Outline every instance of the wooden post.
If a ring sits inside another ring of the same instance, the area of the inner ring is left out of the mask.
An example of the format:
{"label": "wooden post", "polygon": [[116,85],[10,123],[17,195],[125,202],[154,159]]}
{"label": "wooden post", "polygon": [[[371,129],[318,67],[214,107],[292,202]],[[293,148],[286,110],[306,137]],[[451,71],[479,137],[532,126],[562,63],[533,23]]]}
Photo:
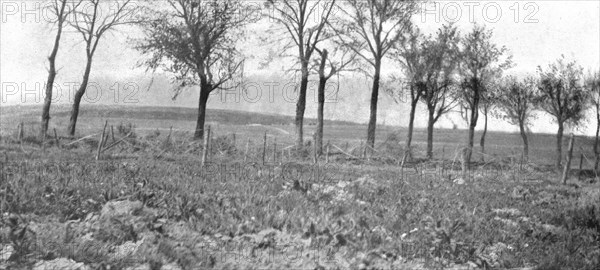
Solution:
{"label": "wooden post", "polygon": [[[367,154],[367,149],[369,146],[369,144],[365,144],[365,148],[363,148],[363,157],[364,159],[368,159]],[[362,143],[361,144],[362,146]]]}
{"label": "wooden post", "polygon": [[102,142],[102,148],[104,148],[105,147],[109,137],[108,130],[107,121],[108,123],[107,119],[105,123],[107,129],[106,130],[105,132],[103,130],[104,135],[105,134]]}
{"label": "wooden post", "polygon": [[461,161],[462,159],[461,165],[463,180],[465,181],[469,180],[468,178],[469,174],[468,176],[469,165],[466,158],[467,152],[465,151],[471,151],[473,150],[466,147],[461,150],[462,154]]}
{"label": "wooden post", "polygon": [[110,128],[111,130],[111,134],[112,142],[114,143],[116,140],[115,139],[113,126],[112,124]]}
{"label": "wooden post", "polygon": [[22,120],[18,126],[18,134],[17,136],[19,141],[21,142],[23,139],[25,135],[24,130],[24,124]]}
{"label": "wooden post", "polygon": [[249,148],[250,140],[248,137],[247,141],[244,154],[244,162],[248,161],[247,160]]}
{"label": "wooden post", "polygon": [[366,148],[363,150],[363,143],[361,140],[359,148],[359,155],[362,156],[360,157],[364,159],[365,157],[364,155],[366,151],[363,151],[366,150]]}
{"label": "wooden post", "polygon": [[207,156],[207,160],[210,160],[211,156],[212,146],[212,132],[210,124],[207,128],[208,143],[207,148],[208,152]]}
{"label": "wooden post", "polygon": [[313,161],[315,165],[318,161],[317,145],[316,143],[313,143]]}
{"label": "wooden post", "polygon": [[330,147],[330,143],[328,140],[326,148],[326,163],[329,163],[329,159]]}
{"label": "wooden post", "polygon": [[578,176],[578,180],[581,181],[582,172],[583,168],[583,162],[584,156],[582,152],[580,155],[579,172]]}
{"label": "wooden post", "polygon": [[520,173],[523,169],[524,155],[524,153],[525,152],[521,151],[521,157],[520,162],[519,171]]}
{"label": "wooden post", "polygon": [[167,137],[167,141],[171,141],[170,140],[172,134],[173,126],[170,126],[170,128],[169,133]]}
{"label": "wooden post", "polygon": [[402,159],[400,165],[401,169],[403,169],[407,155],[409,154],[407,153],[409,152],[405,151]]}
{"label": "wooden post", "polygon": [[105,135],[108,122],[107,119],[105,122],[98,146],[97,151],[96,160],[99,160],[100,158],[101,150],[105,139]]}
{"label": "wooden post", "polygon": [[344,151],[346,151],[347,152],[349,145],[348,141],[347,143],[346,141]]}
{"label": "wooden post", "polygon": [[202,162],[202,166],[203,168],[205,164],[208,160],[208,156],[210,140],[210,126],[207,126],[207,127],[204,133],[204,142],[203,151]]}
{"label": "wooden post", "polygon": [[276,137],[274,137],[273,144],[273,163],[275,164],[277,160],[277,141]]}
{"label": "wooden post", "polygon": [[56,128],[53,129],[54,135],[54,137],[57,147],[60,148],[60,142],[57,135]]}
{"label": "wooden post", "polygon": [[46,148],[47,130],[46,132],[41,134],[42,144],[42,149],[45,153]]}
{"label": "wooden post", "polygon": [[445,146],[444,144],[442,151],[442,161],[445,160]]}
{"label": "wooden post", "polygon": [[236,134],[235,131],[232,135],[232,142],[234,149],[236,145]]}
{"label": "wooden post", "polygon": [[570,136],[569,147],[567,156],[567,160],[563,171],[562,180],[563,184],[566,185],[568,179],[568,175],[570,170],[572,156],[573,150],[574,140],[574,136],[572,132]]}
{"label": "wooden post", "polygon": [[264,166],[265,162],[266,155],[267,141],[267,132],[265,131],[263,140],[263,144],[262,159],[262,163]]}
{"label": "wooden post", "polygon": [[41,141],[42,147],[42,151],[45,152],[46,148],[46,134],[43,134],[42,137],[42,143]]}

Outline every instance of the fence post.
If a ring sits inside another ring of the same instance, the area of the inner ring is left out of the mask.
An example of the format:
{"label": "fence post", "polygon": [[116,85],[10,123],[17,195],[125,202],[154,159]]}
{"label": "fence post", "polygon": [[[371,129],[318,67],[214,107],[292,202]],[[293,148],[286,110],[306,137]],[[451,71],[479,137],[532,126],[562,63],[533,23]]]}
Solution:
{"label": "fence post", "polygon": [[103,129],[100,139],[100,140],[98,144],[97,152],[96,156],[96,160],[99,160],[100,158],[101,150],[104,143],[106,130],[108,122],[106,119]]}
{"label": "fence post", "polygon": [[249,150],[250,138],[248,138],[247,141],[244,154],[244,162],[248,161],[247,160],[248,152]]}
{"label": "fence post", "polygon": [[326,164],[330,163],[329,162],[330,145],[330,144],[329,140],[327,143],[326,152]]}
{"label": "fence post", "polygon": [[317,146],[316,142],[313,141],[313,162],[315,165],[318,161],[318,157]]}
{"label": "fence post", "polygon": [[273,153],[272,151],[273,157],[273,163],[275,164],[277,161],[277,141],[276,137],[274,137],[273,144]]}
{"label": "fence post", "polygon": [[18,126],[18,132],[17,137],[20,142],[22,142],[23,139],[25,135],[24,128],[24,124],[22,120]]}
{"label": "fence post", "polygon": [[210,141],[210,126],[207,126],[207,127],[204,133],[204,143],[202,161],[202,166],[203,168],[205,164],[208,160],[208,156]]}
{"label": "fence post", "polygon": [[236,148],[236,135],[235,131],[232,135],[232,143],[234,148]]}
{"label": "fence post", "polygon": [[574,136],[572,132],[570,136],[569,147],[567,156],[567,160],[563,171],[562,180],[563,184],[566,185],[568,179],[568,175],[570,170],[572,156],[573,150],[574,140]]}
{"label": "fence post", "polygon": [[264,166],[265,162],[266,155],[267,141],[267,132],[265,131],[263,140],[263,144],[262,159],[262,163]]}
{"label": "fence post", "polygon": [[581,181],[582,172],[583,168],[583,163],[584,155],[582,152],[580,155],[579,172],[578,176],[578,180]]}
{"label": "fence post", "polygon": [[60,148],[60,142],[57,135],[56,128],[53,129],[54,135],[54,137],[57,147]]}
{"label": "fence post", "polygon": [[363,143],[361,140],[359,150],[361,152],[359,152],[361,156],[362,159],[366,158],[365,157],[366,152],[366,148],[363,148]]}
{"label": "fence post", "polygon": [[520,169],[519,167],[520,173],[523,169],[524,157],[524,153],[522,150],[521,152],[520,167]]}
{"label": "fence post", "polygon": [[462,160],[461,164],[462,174],[463,180],[467,181],[471,179],[468,178],[469,165],[467,161],[467,151],[472,151],[472,149],[469,149],[468,145],[467,147],[464,147],[461,152],[462,152],[461,160]]}
{"label": "fence post", "polygon": [[444,144],[442,151],[442,161],[445,160],[445,146]]}

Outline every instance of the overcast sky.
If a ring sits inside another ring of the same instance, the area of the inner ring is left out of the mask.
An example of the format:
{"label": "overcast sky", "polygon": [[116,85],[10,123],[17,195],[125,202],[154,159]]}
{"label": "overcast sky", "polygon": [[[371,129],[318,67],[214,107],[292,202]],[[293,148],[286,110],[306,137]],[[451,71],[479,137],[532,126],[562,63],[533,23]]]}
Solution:
{"label": "overcast sky", "polygon": [[[519,75],[529,73],[534,74],[538,64],[544,67],[564,54],[567,59],[575,60],[586,69],[600,69],[600,1],[534,1],[530,2],[516,1],[484,1],[480,2],[442,1],[435,5],[432,1],[426,5],[428,12],[414,16],[413,21],[426,32],[435,31],[441,24],[456,21],[463,34],[472,27],[472,22],[483,24],[494,30],[494,40],[497,44],[506,46],[512,55],[516,66],[507,72]],[[1,5],[0,48],[0,80],[2,84],[1,106],[23,104],[22,96],[18,94],[8,94],[8,87],[25,85],[29,89],[35,89],[35,83],[43,85],[47,75],[47,57],[52,47],[55,30],[47,25],[45,12],[33,11],[37,5],[43,6],[47,2],[34,0],[20,1],[0,0]],[[139,36],[137,31],[124,28],[121,32],[110,35],[101,40],[92,70],[92,77],[99,76],[125,83],[128,78],[145,75],[145,70],[135,65],[141,59],[138,53],[127,44],[128,38]],[[85,66],[83,49],[84,45],[79,41],[80,36],[67,31],[57,59],[59,71],[57,82],[65,84],[78,82]],[[257,65],[267,54],[268,48],[258,42],[257,38],[250,37],[243,50],[247,54],[253,56],[245,68],[245,74],[250,75],[255,74],[268,75],[279,74],[284,63],[271,65],[266,69],[258,70]],[[532,131],[554,132],[556,128],[547,118],[541,117],[536,123]],[[263,35],[266,23],[248,26],[252,35]],[[506,130],[507,125],[499,122],[495,129]],[[177,101],[173,102],[169,100],[166,105],[181,105]],[[592,134],[592,121],[585,133]],[[35,103],[34,98],[27,98],[26,103]],[[394,107],[381,109],[393,111]],[[291,114],[294,106],[289,106]],[[402,113],[396,117],[402,118]]]}

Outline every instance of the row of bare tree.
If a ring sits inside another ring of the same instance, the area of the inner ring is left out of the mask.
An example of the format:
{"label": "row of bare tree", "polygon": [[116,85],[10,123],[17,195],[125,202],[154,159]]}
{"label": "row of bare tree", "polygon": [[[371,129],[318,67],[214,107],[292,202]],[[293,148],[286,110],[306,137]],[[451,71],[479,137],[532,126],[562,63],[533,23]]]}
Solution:
{"label": "row of bare tree", "polygon": [[91,72],[93,59],[95,53],[98,47],[99,42],[104,35],[121,25],[132,24],[139,22],[135,18],[134,14],[137,10],[131,0],[128,0],[112,3],[117,5],[108,9],[101,6],[108,4],[104,1],[96,0],[53,0],[53,5],[50,6],[50,11],[54,14],[57,31],[53,48],[48,58],[49,64],[49,72],[46,85],[44,102],[41,123],[41,135],[46,136],[48,129],[50,118],[50,111],[54,82],[57,75],[56,65],[56,61],[64,28],[68,26],[80,34],[85,45],[86,62],[81,84],[74,97],[68,130],[67,131],[70,136],[74,136],[79,112],[80,103],[87,88]]}
{"label": "row of bare tree", "polygon": [[[391,58],[403,67],[403,74],[391,77],[386,89],[399,104],[408,100],[411,106],[408,133],[406,141],[407,156],[411,156],[411,145],[414,119],[417,106],[420,100],[426,107],[428,114],[427,137],[427,156],[430,160],[433,156],[433,127],[440,117],[458,107],[463,117],[469,124],[468,144],[465,153],[466,160],[470,162],[474,139],[474,132],[480,113],[484,115],[484,126],[480,142],[482,157],[485,156],[485,140],[488,124],[488,117],[492,115],[519,127],[520,134],[523,140],[523,155],[527,161],[529,153],[527,131],[536,115],[534,111],[542,111],[552,116],[558,125],[556,167],[561,168],[563,134],[566,126],[575,128],[584,123],[586,113],[591,107],[595,112],[596,118],[600,117],[599,103],[600,97],[600,75],[597,71],[584,74],[583,69],[574,62],[567,61],[564,57],[551,64],[546,68],[538,67],[536,75],[528,75],[521,79],[514,76],[504,76],[503,71],[513,66],[511,59],[505,47],[498,48],[492,41],[493,32],[477,25],[462,38],[455,26],[447,25],[440,28],[435,35],[424,36],[415,28],[393,53]],[[599,158],[597,136],[594,150],[596,157],[595,167],[597,170]],[[597,130],[600,130],[600,122],[597,122]]]}
{"label": "row of bare tree", "polygon": [[[440,117],[458,107],[469,124],[469,134],[463,157],[468,164],[471,160],[475,130],[481,112],[486,120],[480,144],[484,153],[488,115],[501,117],[518,126],[523,137],[524,155],[528,155],[527,129],[536,110],[545,111],[554,117],[559,127],[557,135],[557,167],[561,162],[561,143],[565,125],[576,126],[581,123],[590,104],[594,105],[600,131],[599,79],[597,72],[584,77],[582,69],[575,63],[560,59],[546,69],[538,68],[537,75],[522,80],[502,74],[513,65],[507,48],[494,44],[492,31],[477,25],[469,32],[461,35],[453,25],[444,25],[433,35],[423,35],[410,19],[420,10],[417,1],[381,0],[264,0],[266,12],[258,10],[264,19],[256,19],[256,11],[243,1],[229,0],[177,0],[137,2],[134,6],[129,0],[120,2],[118,8],[104,14],[98,12],[100,0],[55,0],[57,30],[55,45],[49,58],[50,66],[42,122],[42,134],[46,134],[50,117],[49,113],[53,82],[56,75],[55,63],[63,27],[71,27],[80,33],[86,45],[87,62],[81,86],[75,96],[68,133],[74,135],[81,98],[85,92],[91,70],[94,53],[102,36],[119,25],[136,24],[144,34],[134,45],[145,57],[141,64],[153,71],[159,70],[172,74],[175,97],[182,91],[193,86],[200,86],[197,122],[193,138],[203,138],[207,102],[212,91],[237,87],[242,83],[245,57],[238,48],[245,38],[246,26],[251,23],[270,23],[270,36],[263,41],[277,48],[279,58],[291,57],[293,61],[288,70],[301,73],[296,110],[296,146],[300,148],[304,146],[303,129],[307,89],[310,76],[315,75],[319,78],[318,101],[318,120],[315,138],[318,154],[323,152],[323,119],[325,101],[324,94],[327,81],[343,72],[362,72],[372,79],[370,114],[366,140],[369,153],[374,149],[378,99],[381,86],[400,103],[404,96],[410,96],[410,113],[409,130],[406,142],[407,155],[411,157],[412,130],[419,101],[427,107],[427,158],[433,158],[433,128]],[[389,80],[382,79],[382,62],[390,60],[399,66],[401,73],[391,76]],[[597,168],[599,152],[597,131],[595,148]]]}

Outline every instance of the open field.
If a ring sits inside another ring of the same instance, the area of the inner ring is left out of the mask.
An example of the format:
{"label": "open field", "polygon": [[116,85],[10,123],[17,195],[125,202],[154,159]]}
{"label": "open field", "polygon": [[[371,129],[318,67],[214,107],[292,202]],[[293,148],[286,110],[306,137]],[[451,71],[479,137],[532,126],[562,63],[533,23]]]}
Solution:
{"label": "open field", "polygon": [[[278,150],[291,142],[292,126],[286,124],[291,117],[211,111],[207,119],[214,131],[208,162],[202,167],[202,143],[190,140],[194,117],[182,117],[181,113],[193,114],[193,110],[156,109],[140,108],[146,118],[130,109],[85,107],[80,122],[79,136],[98,133],[106,118],[115,126],[124,123],[115,132],[116,141],[132,131],[136,134],[100,155],[100,160],[95,159],[99,135],[73,143],[71,139],[60,139],[60,148],[52,138],[43,149],[33,137],[18,143],[14,136],[17,123],[23,120],[28,127],[37,123],[37,111],[2,109],[2,140],[0,144],[0,213],[0,269],[126,269],[598,269],[600,261],[600,186],[594,176],[572,173],[568,185],[562,185],[557,174],[543,165],[525,164],[505,157],[519,150],[518,135],[491,132],[488,138],[489,152],[498,156],[494,161],[474,166],[467,179],[460,178],[460,166],[452,156],[464,133],[459,130],[439,130],[436,148],[445,147],[445,157],[431,162],[409,163],[402,168],[396,164],[403,142],[403,130],[390,127],[379,128],[378,153],[370,160],[350,158],[333,150],[327,164],[324,156],[314,163],[308,149],[302,154],[289,155],[272,149],[272,136],[277,136]],[[340,122],[326,124],[326,137],[348,152],[360,143],[365,128],[361,125]],[[532,158],[551,165],[554,141],[551,135],[538,135],[533,137]],[[266,130],[270,136],[264,164],[261,138]],[[57,130],[63,130],[66,116],[54,112]],[[180,130],[167,137],[169,126]],[[246,153],[246,137],[253,141]],[[307,134],[312,134],[312,126],[307,124]],[[128,129],[127,123],[135,124],[133,130]],[[19,117],[8,117],[19,111]]]}
{"label": "open field", "polygon": [[[77,132],[82,135],[100,133],[105,120],[109,120],[109,125],[130,124],[135,125],[137,134],[143,135],[153,133],[157,130],[164,135],[168,133],[170,127],[182,135],[191,134],[195,125],[197,110],[188,108],[116,106],[83,105],[78,122]],[[249,139],[256,144],[260,144],[265,130],[270,138],[277,137],[277,142],[292,145],[294,138],[293,116],[275,115],[219,110],[208,110],[206,122],[217,136],[235,134],[241,147]],[[39,106],[0,106],[0,134],[16,134],[17,126],[20,121],[24,122],[27,133],[37,134],[39,119]],[[486,160],[509,158],[521,159],[522,140],[519,134],[489,131],[486,137]],[[335,121],[325,121],[324,142],[328,141],[341,147],[347,143],[352,147],[359,147],[366,135],[366,125],[349,122]],[[444,159],[452,159],[459,148],[464,146],[467,134],[466,130],[436,129],[434,133],[434,157]],[[530,134],[530,161],[539,165],[554,165],[556,142],[555,134]],[[402,147],[406,132],[406,128],[387,126],[378,126],[376,142],[380,146],[394,135],[397,147]],[[53,106],[53,118],[50,129],[55,127],[59,135],[67,128],[70,107],[62,105]],[[593,160],[593,138],[577,137],[574,150],[577,163],[582,153],[591,161]],[[426,130],[416,128],[413,135],[413,145],[416,149],[417,157],[425,157],[426,139]],[[316,119],[305,119],[305,139],[310,141],[315,127]],[[477,132],[474,158],[480,159],[479,138],[482,132]],[[566,134],[563,141],[563,150],[568,148],[568,137]],[[592,168],[591,162],[586,162],[584,157],[584,168]]]}

